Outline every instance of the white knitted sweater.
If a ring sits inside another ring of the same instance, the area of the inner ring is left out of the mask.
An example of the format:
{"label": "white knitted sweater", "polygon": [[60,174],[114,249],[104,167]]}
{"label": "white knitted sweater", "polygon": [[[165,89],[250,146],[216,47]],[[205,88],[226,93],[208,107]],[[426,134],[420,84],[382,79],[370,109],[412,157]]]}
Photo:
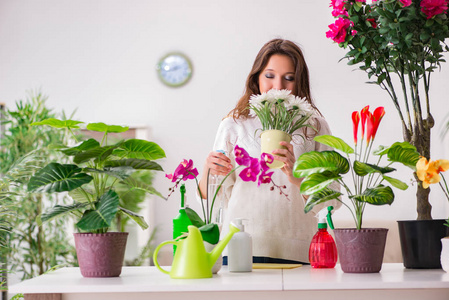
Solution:
{"label": "white knitted sweater", "polygon": [[[317,229],[317,222],[316,213],[325,206],[333,205],[337,209],[341,204],[337,201],[331,201],[317,206],[307,214],[303,213],[305,202],[299,191],[298,187],[289,182],[286,175],[279,169],[274,170],[272,178],[276,184],[287,187],[284,191],[288,194],[289,200],[276,189],[270,192],[270,184],[263,184],[259,187],[254,182],[244,182],[236,173],[242,170],[238,168],[237,172],[228,177],[224,184],[224,195],[223,199],[224,215],[222,230],[222,236],[228,232],[230,221],[236,218],[242,218],[250,220],[246,223],[245,230],[253,237],[253,256],[260,256],[308,262],[308,251],[311,240]],[[253,157],[260,158],[260,131],[255,131],[262,127],[258,118],[251,118],[235,121],[229,116],[221,122],[216,137],[213,149],[226,151],[235,167],[235,158],[233,152],[235,145],[242,147]],[[294,152],[296,159],[304,152],[329,150],[328,147],[312,140],[305,140],[297,135],[293,135],[292,143],[294,147]],[[318,135],[331,134],[328,124],[321,116],[313,116],[310,121],[319,127]],[[216,202],[214,210],[218,208],[220,204]],[[335,189],[339,189],[338,184],[331,187]],[[224,255],[228,255],[225,250]]]}

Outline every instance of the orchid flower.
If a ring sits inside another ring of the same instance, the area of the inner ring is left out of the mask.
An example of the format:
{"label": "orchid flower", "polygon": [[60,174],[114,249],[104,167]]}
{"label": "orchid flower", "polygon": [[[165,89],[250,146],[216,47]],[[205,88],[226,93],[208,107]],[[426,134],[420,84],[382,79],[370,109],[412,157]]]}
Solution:
{"label": "orchid flower", "polygon": [[419,160],[416,165],[416,172],[418,179],[422,181],[423,188],[427,189],[430,184],[439,183],[441,179],[440,172],[444,172],[449,170],[449,160],[444,160],[444,159],[432,161],[433,160],[428,160],[424,157],[421,156]]}

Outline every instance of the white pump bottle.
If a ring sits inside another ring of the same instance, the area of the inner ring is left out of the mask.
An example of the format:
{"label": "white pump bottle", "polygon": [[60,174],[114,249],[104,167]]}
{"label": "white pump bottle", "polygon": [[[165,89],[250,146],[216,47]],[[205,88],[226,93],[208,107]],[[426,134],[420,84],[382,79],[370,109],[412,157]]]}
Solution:
{"label": "white pump bottle", "polygon": [[232,223],[236,225],[240,230],[240,231],[234,234],[228,245],[228,270],[231,272],[252,272],[252,239],[251,235],[244,231],[244,226],[242,221],[247,219],[236,218]]}

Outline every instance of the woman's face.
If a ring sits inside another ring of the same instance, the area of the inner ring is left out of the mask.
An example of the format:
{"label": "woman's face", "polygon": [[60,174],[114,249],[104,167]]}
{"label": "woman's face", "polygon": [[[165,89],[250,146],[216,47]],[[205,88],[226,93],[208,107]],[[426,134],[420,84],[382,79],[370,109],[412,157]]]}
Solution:
{"label": "woman's face", "polygon": [[270,57],[270,58],[265,68],[259,76],[259,88],[261,93],[267,92],[271,89],[275,89],[279,90],[286,89],[292,91],[292,93],[295,93],[296,80],[295,75],[295,71],[293,62],[290,57],[285,55],[275,54]]}

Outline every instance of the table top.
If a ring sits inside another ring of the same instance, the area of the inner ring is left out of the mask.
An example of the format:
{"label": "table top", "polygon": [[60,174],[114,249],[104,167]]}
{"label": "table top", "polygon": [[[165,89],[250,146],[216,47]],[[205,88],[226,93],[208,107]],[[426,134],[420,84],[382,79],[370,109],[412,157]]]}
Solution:
{"label": "table top", "polygon": [[294,269],[255,269],[251,272],[245,273],[234,273],[228,271],[227,266],[223,266],[219,273],[208,279],[172,279],[167,275],[162,273],[154,267],[123,267],[121,276],[113,278],[83,278],[78,268],[63,268],[8,287],[11,293],[120,293],[143,292],[174,292],[243,291],[323,290],[400,289],[449,289],[449,274],[440,269],[405,269],[402,264],[383,264],[382,269],[379,273],[356,274],[344,273],[338,264],[334,269],[314,269],[309,266],[304,266]]}

